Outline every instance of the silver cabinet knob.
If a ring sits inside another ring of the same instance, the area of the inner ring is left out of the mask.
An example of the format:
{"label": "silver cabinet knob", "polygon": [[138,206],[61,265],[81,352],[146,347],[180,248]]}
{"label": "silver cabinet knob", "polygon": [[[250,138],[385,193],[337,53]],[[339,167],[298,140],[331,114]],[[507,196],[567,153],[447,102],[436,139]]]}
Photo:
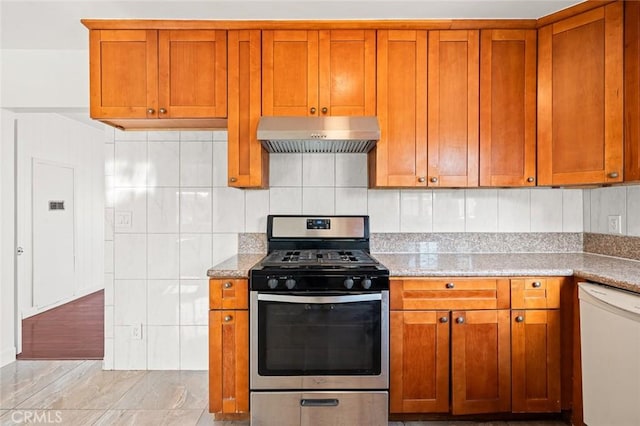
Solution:
{"label": "silver cabinet knob", "polygon": [[228,289],[232,287],[232,283],[230,282],[225,282],[223,286],[224,286],[224,288]]}
{"label": "silver cabinet knob", "polygon": [[438,178],[436,177],[431,177],[430,180],[430,182],[435,183],[439,182],[438,181]]}
{"label": "silver cabinet knob", "polygon": [[163,114],[167,113],[167,110],[164,108],[160,108],[159,111],[159,113]]}
{"label": "silver cabinet knob", "polygon": [[517,317],[516,315],[515,321],[518,322],[522,322],[524,321],[524,317],[520,315],[518,315]]}
{"label": "silver cabinet knob", "polygon": [[441,317],[440,319],[439,317],[439,322],[442,323],[447,323],[448,321],[448,317]]}
{"label": "silver cabinet knob", "polygon": [[315,114],[316,113],[316,109],[315,107],[311,107],[310,112],[311,114]]}
{"label": "silver cabinet knob", "polygon": [[610,172],[608,175],[609,178],[614,178],[614,179],[619,177],[619,173],[614,171],[615,172]]}
{"label": "silver cabinet knob", "polygon": [[323,107],[321,110],[322,113],[325,114],[328,112],[328,108],[327,107]]}
{"label": "silver cabinet knob", "polygon": [[463,322],[465,321],[463,317],[459,317],[456,319],[456,323],[461,324],[465,323]]}
{"label": "silver cabinet knob", "polygon": [[224,317],[224,321],[227,322],[229,322],[234,318],[230,315],[228,315]]}
{"label": "silver cabinet knob", "polygon": [[232,183],[237,182],[237,178],[235,177],[230,177],[229,179],[230,183],[231,181]]}
{"label": "silver cabinet knob", "polygon": [[17,247],[16,251],[17,255],[22,255],[24,253],[24,249],[21,247]]}
{"label": "silver cabinet knob", "polygon": [[418,180],[418,182],[423,183],[427,180],[426,179],[425,177],[419,177]]}
{"label": "silver cabinet knob", "polygon": [[445,287],[449,289],[453,289],[455,287],[454,283],[450,282],[449,282],[445,284]]}
{"label": "silver cabinet knob", "polygon": [[155,112],[156,111],[152,108],[148,108],[147,111],[148,114],[154,114]]}
{"label": "silver cabinet knob", "polygon": [[534,182],[535,179],[532,177],[528,177],[527,180],[527,182],[531,183]]}
{"label": "silver cabinet knob", "polygon": [[541,283],[536,281],[537,282],[533,282],[532,284],[532,287],[536,288],[540,288],[541,287]]}

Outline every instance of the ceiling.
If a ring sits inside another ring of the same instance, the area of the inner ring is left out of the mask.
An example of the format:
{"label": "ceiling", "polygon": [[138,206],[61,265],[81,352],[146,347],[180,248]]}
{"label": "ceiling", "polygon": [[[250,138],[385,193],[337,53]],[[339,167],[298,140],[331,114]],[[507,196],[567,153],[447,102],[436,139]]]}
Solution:
{"label": "ceiling", "polygon": [[329,0],[281,0],[277,1],[259,0],[250,1],[238,0],[211,0],[189,1],[160,0],[123,1],[87,0],[64,1],[46,0],[35,1],[21,0],[0,0],[0,43],[3,49],[87,49],[88,42],[87,29],[80,24],[81,18],[108,19],[205,19],[229,20],[236,19],[468,19],[535,19],[581,2],[583,0],[410,0],[406,1],[358,0],[345,1]]}

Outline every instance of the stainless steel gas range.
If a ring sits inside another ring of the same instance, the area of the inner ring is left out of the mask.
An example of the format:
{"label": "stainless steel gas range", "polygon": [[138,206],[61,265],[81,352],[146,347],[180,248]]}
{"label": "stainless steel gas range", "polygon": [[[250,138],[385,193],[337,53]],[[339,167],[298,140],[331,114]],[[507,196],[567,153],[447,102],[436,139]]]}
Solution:
{"label": "stainless steel gas range", "polygon": [[250,270],[250,355],[251,425],[386,425],[388,416],[389,356],[389,271],[369,254],[369,216],[268,216],[268,255]]}

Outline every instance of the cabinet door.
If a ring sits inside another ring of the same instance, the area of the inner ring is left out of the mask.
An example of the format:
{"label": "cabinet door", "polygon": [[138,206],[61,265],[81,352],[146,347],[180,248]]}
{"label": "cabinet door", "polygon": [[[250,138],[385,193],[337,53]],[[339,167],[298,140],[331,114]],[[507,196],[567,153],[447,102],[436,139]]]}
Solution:
{"label": "cabinet door", "polygon": [[538,185],[605,183],[622,181],[623,94],[622,89],[623,71],[622,2],[616,2],[541,28],[539,32],[538,69]]}
{"label": "cabinet door", "polygon": [[268,187],[269,168],[268,153],[257,139],[257,127],[261,112],[261,34],[259,30],[228,31],[228,59],[229,63],[228,82],[228,185],[235,187]]}
{"label": "cabinet door", "polygon": [[449,311],[420,311],[414,312],[390,311],[390,376],[390,413],[449,412]]}
{"label": "cabinet door", "polygon": [[227,58],[226,31],[204,30],[165,30],[159,32],[158,54],[159,58],[159,118],[184,118],[227,117]]}
{"label": "cabinet door", "polygon": [[640,2],[628,1],[625,5],[625,60],[625,83],[625,126],[625,181],[640,181]]}
{"label": "cabinet door", "polygon": [[319,86],[319,115],[348,116],[376,116],[376,30],[328,30],[319,32],[319,74],[318,78]]}
{"label": "cabinet door", "polygon": [[248,309],[249,302],[248,291],[249,284],[247,278],[239,279],[227,279],[229,278],[215,279],[213,278],[209,280],[209,293],[210,309]]}
{"label": "cabinet door", "polygon": [[521,310],[512,312],[512,412],[560,412],[560,315],[559,310]]}
{"label": "cabinet door", "polygon": [[156,118],[158,114],[158,81],[157,30],[90,30],[90,113],[92,118]]}
{"label": "cabinet door", "polygon": [[452,414],[466,414],[510,411],[511,405],[510,344],[510,310],[488,310],[484,311],[452,311],[452,344],[451,348],[452,358]]}
{"label": "cabinet door", "polygon": [[249,404],[248,393],[249,389],[248,372],[249,368],[248,353],[249,348],[248,327],[248,310],[232,310],[226,311],[212,310],[209,317],[209,379],[210,395],[209,410],[213,413],[237,413],[248,412]]}
{"label": "cabinet door", "polygon": [[478,186],[479,136],[479,30],[454,30],[452,31],[429,31],[428,62],[428,166],[429,186],[461,187]]}
{"label": "cabinet door", "polygon": [[263,81],[262,94],[262,114],[266,116],[297,116],[318,115],[318,31],[275,30],[262,32],[262,77]]}
{"label": "cabinet door", "polygon": [[369,178],[371,187],[426,187],[427,163],[427,31],[411,31],[379,30],[377,36],[377,113],[381,130],[381,137],[376,146],[369,154]]}
{"label": "cabinet door", "polygon": [[481,32],[480,105],[480,186],[535,186],[536,168],[536,30],[486,30]]}

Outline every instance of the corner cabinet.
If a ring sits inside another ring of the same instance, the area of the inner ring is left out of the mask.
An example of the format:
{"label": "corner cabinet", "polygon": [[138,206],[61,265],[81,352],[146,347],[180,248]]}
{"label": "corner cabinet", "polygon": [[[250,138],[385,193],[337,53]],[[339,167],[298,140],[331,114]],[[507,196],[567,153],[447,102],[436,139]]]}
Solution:
{"label": "corner cabinet", "polygon": [[481,30],[480,85],[480,186],[536,186],[536,54],[536,30]]}
{"label": "corner cabinet", "polygon": [[266,116],[293,116],[350,115],[372,116],[376,114],[375,86],[376,52],[376,30],[264,30],[262,34],[262,114]]}
{"label": "corner cabinet", "polygon": [[196,119],[190,125],[188,121],[182,121],[189,127],[209,127],[211,123],[199,119],[227,117],[227,49],[226,30],[133,30],[119,29],[115,30],[93,29],[90,33],[90,116],[121,128],[160,128],[173,127],[167,122],[154,124],[150,121],[133,121],[129,119]]}
{"label": "corner cabinet", "polygon": [[625,90],[625,171],[625,181],[640,181],[640,175],[640,2],[634,1],[626,1],[625,6]]}
{"label": "corner cabinet", "polygon": [[229,415],[249,413],[249,334],[248,291],[248,279],[210,279],[209,345],[209,411],[215,414],[217,418],[223,419]]}
{"label": "corner cabinet", "polygon": [[268,153],[257,139],[257,128],[261,113],[261,32],[257,30],[235,30],[228,32],[228,60],[229,64],[228,79],[228,185],[232,187],[251,188],[261,188],[268,187],[269,175],[269,164]]}
{"label": "corner cabinet", "polygon": [[623,178],[623,2],[615,2],[540,28],[538,35],[538,185],[592,184],[622,182]]}

